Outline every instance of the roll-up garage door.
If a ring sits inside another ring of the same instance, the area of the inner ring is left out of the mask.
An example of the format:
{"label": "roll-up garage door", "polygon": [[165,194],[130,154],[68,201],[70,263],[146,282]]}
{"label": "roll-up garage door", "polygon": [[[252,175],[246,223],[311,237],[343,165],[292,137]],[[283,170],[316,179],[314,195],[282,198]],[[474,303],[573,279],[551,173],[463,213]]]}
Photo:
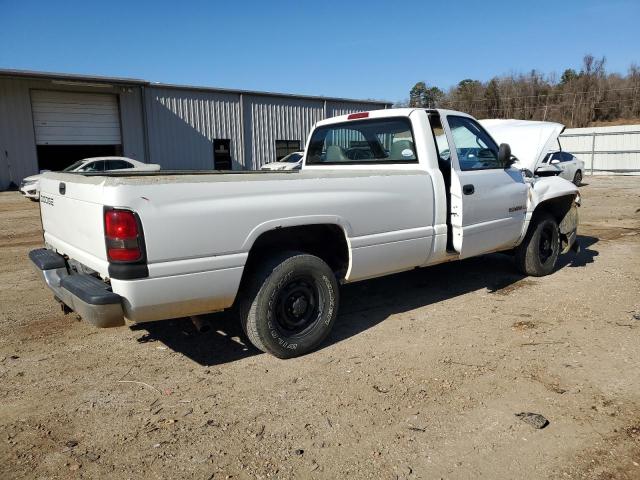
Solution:
{"label": "roll-up garage door", "polygon": [[36,143],[40,145],[121,145],[121,132],[117,96],[110,94],[101,94],[32,90],[31,95]]}

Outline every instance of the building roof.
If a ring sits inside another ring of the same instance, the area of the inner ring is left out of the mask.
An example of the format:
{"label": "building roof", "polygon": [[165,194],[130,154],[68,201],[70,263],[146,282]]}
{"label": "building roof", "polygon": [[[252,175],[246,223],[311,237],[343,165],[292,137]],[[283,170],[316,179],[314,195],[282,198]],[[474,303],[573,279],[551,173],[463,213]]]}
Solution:
{"label": "building roof", "polygon": [[267,96],[316,100],[323,100],[356,103],[367,103],[391,106],[393,102],[381,100],[361,99],[355,99],[308,95],[247,90],[202,86],[181,85],[156,82],[152,82],[141,79],[122,77],[112,77],[104,76],[49,72],[9,69],[0,69],[0,77],[28,78],[39,79],[54,80],[71,84],[75,82],[86,84],[93,83],[138,86],[147,86],[152,87],[215,92]]}

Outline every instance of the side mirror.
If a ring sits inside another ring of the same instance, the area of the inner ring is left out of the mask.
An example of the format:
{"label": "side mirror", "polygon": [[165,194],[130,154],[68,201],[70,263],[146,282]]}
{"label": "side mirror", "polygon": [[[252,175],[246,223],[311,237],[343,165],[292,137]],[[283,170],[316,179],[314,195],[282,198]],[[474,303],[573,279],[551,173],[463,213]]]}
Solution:
{"label": "side mirror", "polygon": [[556,165],[554,164],[558,164],[561,162],[557,159],[554,159],[550,161],[550,164]]}
{"label": "side mirror", "polygon": [[503,143],[499,145],[498,159],[499,163],[506,169],[512,166],[514,162],[511,155],[511,150],[509,144]]}

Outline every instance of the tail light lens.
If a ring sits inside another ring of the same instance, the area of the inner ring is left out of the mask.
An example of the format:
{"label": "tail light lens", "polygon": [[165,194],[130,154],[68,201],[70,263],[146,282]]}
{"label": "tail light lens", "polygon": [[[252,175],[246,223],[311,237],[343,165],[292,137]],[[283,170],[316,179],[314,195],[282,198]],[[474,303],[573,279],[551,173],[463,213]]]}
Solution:
{"label": "tail light lens", "polygon": [[348,115],[347,119],[350,120],[355,119],[368,118],[369,116],[369,112],[357,112],[359,113],[355,113]]}
{"label": "tail light lens", "polygon": [[105,236],[108,260],[118,262],[135,262],[143,259],[143,253],[141,243],[141,233],[137,219],[133,212],[126,210],[113,209],[105,211],[104,223],[105,229]]}

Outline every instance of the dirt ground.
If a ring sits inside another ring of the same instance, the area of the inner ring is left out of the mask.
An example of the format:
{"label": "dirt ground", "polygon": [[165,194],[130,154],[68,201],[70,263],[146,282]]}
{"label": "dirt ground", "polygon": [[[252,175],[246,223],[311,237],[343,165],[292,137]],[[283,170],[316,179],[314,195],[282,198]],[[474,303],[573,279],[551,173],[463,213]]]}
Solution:
{"label": "dirt ground", "polygon": [[[145,478],[226,479],[295,478],[448,479],[640,478],[640,177],[588,177],[582,191],[580,240],[583,252],[563,256],[556,274],[543,278],[524,278],[515,272],[509,257],[497,254],[342,287],[341,310],[334,333],[319,352],[285,362],[242,345],[238,326],[228,314],[210,315],[213,331],[199,334],[187,319],[100,331],[63,313],[28,265],[27,252],[42,243],[37,205],[12,192],[0,194],[0,478]],[[519,411],[543,414],[551,424],[539,431],[515,416]]]}

